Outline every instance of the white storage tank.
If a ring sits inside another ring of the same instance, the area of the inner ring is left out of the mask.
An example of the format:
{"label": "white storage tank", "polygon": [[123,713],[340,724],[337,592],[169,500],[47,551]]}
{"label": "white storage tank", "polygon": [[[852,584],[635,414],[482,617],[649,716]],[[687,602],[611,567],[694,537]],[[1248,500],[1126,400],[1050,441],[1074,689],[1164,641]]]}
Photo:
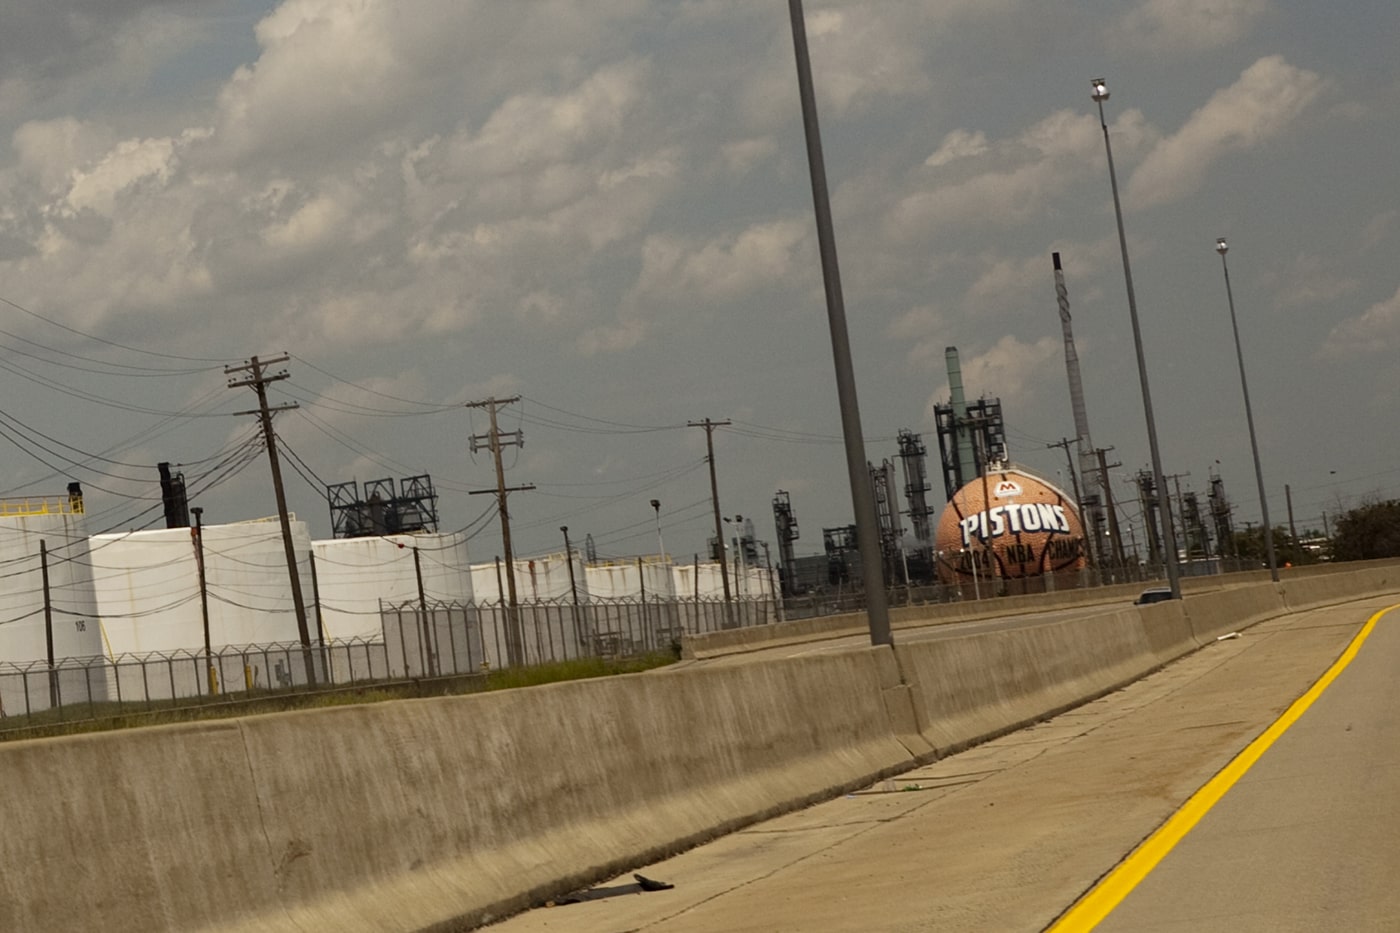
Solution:
{"label": "white storage tank", "polygon": [[719,562],[698,562],[698,563],[674,565],[673,575],[675,592],[682,598],[707,600],[724,598],[724,580]]}
{"label": "white storage tank", "polygon": [[519,632],[519,647],[512,657],[506,608],[509,586],[504,562],[499,560],[473,565],[471,569],[476,613],[480,621],[486,661],[492,667],[508,666],[515,662],[529,664],[576,658],[589,652],[591,609],[586,573],[578,554],[574,555],[574,587],[569,582],[569,563],[562,553],[531,559],[518,559],[514,562]]}
{"label": "white storage tank", "polygon": [[[337,682],[382,677],[411,677],[466,673],[478,670],[485,659],[480,621],[471,609],[472,579],[465,534],[411,533],[314,541],[319,599],[327,638],[332,676]],[[421,608],[424,602],[428,606],[426,625]]]}
{"label": "white storage tank", "polygon": [[587,595],[586,581],[581,558],[576,552],[573,556],[572,576],[569,561],[563,552],[559,552],[540,557],[516,561],[517,598],[522,602],[538,602],[572,600],[576,590],[580,601]]}
{"label": "white storage tank", "polygon": [[[92,560],[97,600],[110,656],[180,651],[204,652],[203,618],[193,528],[176,528],[96,535],[92,539]],[[275,518],[231,524],[206,525],[202,528],[211,648],[300,641],[280,524]],[[312,642],[317,641],[316,621],[311,596],[309,561],[301,559],[298,568]],[[310,539],[305,523],[291,522],[293,546],[300,556],[310,553]]]}
{"label": "white storage tank", "polygon": [[400,605],[419,602],[419,590],[414,555],[416,548],[423,581],[423,596],[429,604],[466,604],[472,600],[473,582],[465,534],[423,533],[320,540],[313,542],[319,596],[324,626],[328,639],[379,638],[383,635],[380,614],[381,604]]}
{"label": "white storage tank", "polygon": [[[305,682],[305,666],[279,520],[272,518],[202,527],[210,647],[216,656],[214,683],[211,687],[204,655],[204,622],[194,528],[158,529],[97,535],[91,539],[95,589],[108,657],[113,661],[124,699],[201,695],[215,689],[220,692],[288,687]],[[310,580],[310,537],[305,523],[292,520],[291,531],[311,643],[319,641]]]}
{"label": "white storage tank", "polygon": [[654,558],[613,560],[588,564],[586,570],[590,593],[595,597],[611,599],[671,599],[676,597],[671,563]]}
{"label": "white storage tank", "polygon": [[[0,709],[7,713],[26,713],[48,708],[55,696],[63,703],[107,700],[108,678],[100,662],[103,652],[101,628],[98,624],[88,540],[80,493],[61,497],[0,500]],[[50,678],[48,668],[50,632],[58,675]],[[47,567],[47,614],[44,579],[44,563]],[[76,663],[64,659],[87,659]]]}

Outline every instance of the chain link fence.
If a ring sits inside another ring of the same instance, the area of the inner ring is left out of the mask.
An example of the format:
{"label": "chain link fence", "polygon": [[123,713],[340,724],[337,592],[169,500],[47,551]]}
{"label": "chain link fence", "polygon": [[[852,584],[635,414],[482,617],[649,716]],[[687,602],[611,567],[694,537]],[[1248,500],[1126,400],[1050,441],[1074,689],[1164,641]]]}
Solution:
{"label": "chain link fence", "polygon": [[770,600],[676,600],[621,598],[583,601],[559,600],[518,605],[420,602],[380,605],[380,636],[331,640],[308,647],[295,642],[221,647],[211,652],[183,650],[19,663],[0,662],[0,735],[61,723],[107,719],[220,704],[239,704],[283,695],[480,674],[496,669],[597,657],[616,659],[678,650],[681,635],[776,622],[776,605]]}

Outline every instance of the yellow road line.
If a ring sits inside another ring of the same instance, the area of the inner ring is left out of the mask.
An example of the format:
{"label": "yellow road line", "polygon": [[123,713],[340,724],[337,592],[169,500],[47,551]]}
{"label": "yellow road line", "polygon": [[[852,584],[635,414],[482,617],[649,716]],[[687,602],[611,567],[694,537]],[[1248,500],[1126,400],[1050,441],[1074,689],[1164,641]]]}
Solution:
{"label": "yellow road line", "polygon": [[1382,616],[1400,606],[1396,605],[1381,610],[1371,616],[1338,659],[1307,692],[1292,704],[1276,721],[1194,794],[1155,832],[1142,843],[1121,863],[1083,896],[1048,929],[1045,933],[1087,933],[1105,919],[1117,906],[1195,826],[1205,815],[1280,737],[1297,721],[1359,653],[1360,648]]}

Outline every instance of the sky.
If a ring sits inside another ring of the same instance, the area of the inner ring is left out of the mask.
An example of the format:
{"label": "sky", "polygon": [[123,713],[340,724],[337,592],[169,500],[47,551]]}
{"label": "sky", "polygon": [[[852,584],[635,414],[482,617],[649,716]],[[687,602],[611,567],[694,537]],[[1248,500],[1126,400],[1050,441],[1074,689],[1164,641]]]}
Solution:
{"label": "sky", "polygon": [[[504,452],[509,501],[516,554],[562,551],[561,525],[604,557],[703,551],[713,527],[703,419],[732,422],[713,431],[720,509],[774,543],[772,497],[788,491],[805,555],[852,515],[787,4],[775,0],[5,0],[0,64],[0,496],[51,496],[82,482],[91,532],[160,526],[157,461],[176,463],[209,524],[276,514],[270,469],[256,446],[255,395],[225,368],[286,356],[269,391],[280,444],[289,506],[318,539],[332,534],[326,485],[431,475],[443,531],[467,530],[475,560],[501,553],[492,459],[472,441],[490,428],[480,400],[500,398],[499,427],[524,441]],[[1400,150],[1400,4],[1359,0],[1341,12],[1301,0],[1149,0],[1052,4],[1027,0],[807,0],[806,22],[867,460],[895,459],[900,429],[922,433],[940,503],[934,406],[948,401],[945,347],[958,347],[966,395],[1001,399],[1012,462],[1069,488],[1063,438],[1075,436],[1051,258],[1061,253],[1092,438],[1108,454],[1117,499],[1151,460],[1103,136],[1089,80],[1108,82],[1105,104],[1164,475],[1203,498],[1218,474],[1242,524],[1259,522],[1260,506],[1217,237],[1229,238],[1229,271],[1271,520],[1309,531],[1364,501],[1400,497],[1400,218],[1395,156]]]}

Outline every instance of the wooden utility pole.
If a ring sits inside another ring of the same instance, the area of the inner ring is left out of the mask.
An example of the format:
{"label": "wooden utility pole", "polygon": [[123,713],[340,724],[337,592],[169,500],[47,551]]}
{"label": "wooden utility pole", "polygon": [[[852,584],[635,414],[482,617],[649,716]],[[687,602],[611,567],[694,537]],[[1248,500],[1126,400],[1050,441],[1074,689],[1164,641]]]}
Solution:
{"label": "wooden utility pole", "polygon": [[688,421],[688,426],[704,428],[706,433],[707,453],[712,499],[712,506],[718,558],[720,564],[727,625],[733,626],[732,600],[728,579],[728,573],[723,530],[717,491],[717,483],[713,444],[713,431],[715,427],[731,425],[730,420],[716,421],[707,418],[700,422]]}
{"label": "wooden utility pole", "polygon": [[[1293,504],[1291,497],[1291,486],[1285,483],[1285,490],[1289,524],[1290,536],[1293,547],[1296,552],[1298,540],[1294,518]],[[1272,529],[1268,529],[1266,533],[1272,535]]]}
{"label": "wooden utility pole", "polygon": [[523,431],[510,432],[509,439],[503,442],[498,426],[497,413],[499,406],[513,404],[521,399],[518,395],[505,399],[489,398],[481,401],[466,403],[467,408],[484,408],[488,411],[490,428],[488,433],[470,437],[471,451],[475,452],[485,445],[490,451],[494,461],[497,482],[494,490],[473,490],[469,495],[494,493],[497,497],[508,588],[508,603],[506,615],[508,664],[517,665],[523,662],[524,656],[518,613],[518,606],[507,498],[508,492],[534,490],[533,483],[509,488],[505,485],[504,470],[501,453],[503,444],[523,447]]}
{"label": "wooden utility pole", "polygon": [[420,629],[424,647],[423,656],[426,666],[427,677],[435,677],[440,673],[436,661],[436,647],[433,640],[433,629],[430,625],[421,565],[420,553],[418,548],[415,544],[412,548],[416,582],[418,591],[420,616],[421,620]]}
{"label": "wooden utility pole", "polygon": [[266,384],[288,378],[289,374],[284,370],[268,375],[267,366],[288,361],[286,353],[273,359],[261,360],[255,355],[244,365],[224,367],[226,375],[243,372],[250,374],[246,378],[229,380],[228,387],[232,388],[248,386],[254,388],[259,404],[259,409],[234,413],[242,415],[258,415],[262,426],[273,482],[299,638],[302,645],[307,686],[314,686],[317,681],[305,604],[302,596],[297,557],[292,540],[290,522],[272,422],[272,413],[297,408],[296,402],[268,406]]}
{"label": "wooden utility pole", "polygon": [[48,562],[48,554],[45,540],[40,539],[41,578],[42,582],[48,674],[51,709],[59,708],[60,698],[58,674],[55,665],[55,651],[53,630],[52,609]]}
{"label": "wooden utility pole", "polygon": [[[1179,542],[1186,542],[1185,549],[1187,553],[1187,561],[1190,561],[1190,549],[1189,542],[1190,532],[1186,525],[1184,502],[1180,484],[1180,478],[1191,476],[1190,472],[1170,474],[1163,478],[1173,480],[1176,497],[1176,507],[1172,510],[1180,521],[1181,535],[1175,539]],[[1180,561],[1180,555],[1176,558]]]}
{"label": "wooden utility pole", "polygon": [[1117,564],[1120,570],[1126,566],[1126,556],[1117,517],[1117,513],[1110,486],[1108,472],[1109,468],[1121,466],[1121,462],[1106,464],[1106,453],[1114,449],[1110,448],[1096,448],[1094,452],[1099,464],[1099,485],[1104,495],[1108,518],[1109,528]]}
{"label": "wooden utility pole", "polygon": [[200,593],[201,610],[206,666],[206,679],[210,696],[218,694],[218,679],[213,661],[208,603],[207,581],[202,536],[202,518],[203,508],[197,506],[190,509],[194,517],[192,533]]}
{"label": "wooden utility pole", "polygon": [[[1095,568],[1101,567],[1101,558],[1099,554],[1099,542],[1096,535],[1092,533],[1091,525],[1086,514],[1078,480],[1069,447],[1077,441],[1062,437],[1060,442],[1047,444],[1047,449],[1058,447],[1063,448],[1066,455],[1069,474],[1072,483],[1075,505],[1080,517],[1084,532],[1086,555]],[[1086,475],[1086,482],[1093,482]]]}

